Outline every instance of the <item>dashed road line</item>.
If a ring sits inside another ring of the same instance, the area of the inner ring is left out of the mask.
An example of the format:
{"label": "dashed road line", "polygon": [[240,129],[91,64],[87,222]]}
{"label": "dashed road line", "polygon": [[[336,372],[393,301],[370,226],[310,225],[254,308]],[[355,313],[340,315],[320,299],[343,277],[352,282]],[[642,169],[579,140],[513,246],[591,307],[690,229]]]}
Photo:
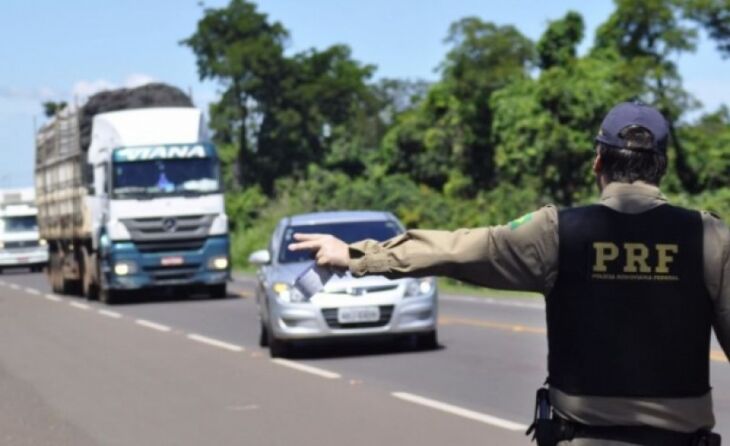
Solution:
{"label": "dashed road line", "polygon": [[520,431],[524,432],[528,427],[525,425],[490,415],[456,406],[405,392],[394,392],[390,394],[396,398],[458,416],[501,428],[512,431]]}
{"label": "dashed road line", "polygon": [[289,368],[318,376],[323,378],[330,379],[337,379],[342,378],[340,374],[319,368],[284,359],[277,358],[271,360],[272,362]]}
{"label": "dashed road line", "polygon": [[61,302],[63,299],[53,294],[45,294],[44,297],[48,300],[55,302]]}
{"label": "dashed road line", "polygon": [[29,294],[35,295],[39,295],[41,294],[40,291],[37,290],[32,288],[25,288],[24,291]]}
{"label": "dashed road line", "polygon": [[135,319],[135,323],[141,326],[152,329],[162,332],[167,332],[171,331],[171,327],[165,325],[150,321],[142,319]]}
{"label": "dashed road line", "polygon": [[18,285],[13,283],[14,284],[10,284],[9,287],[14,290],[19,290],[22,288]]}
{"label": "dashed road line", "polygon": [[75,308],[82,310],[89,310],[92,308],[88,305],[83,303],[77,302],[70,302],[69,305]]}
{"label": "dashed road line", "polygon": [[188,339],[205,344],[223,349],[235,352],[240,352],[244,351],[244,348],[238,345],[205,336],[193,333],[187,335]]}
{"label": "dashed road line", "polygon": [[99,311],[98,309],[98,314],[111,318],[118,319],[122,318],[122,316],[120,313],[104,309],[100,309]]}

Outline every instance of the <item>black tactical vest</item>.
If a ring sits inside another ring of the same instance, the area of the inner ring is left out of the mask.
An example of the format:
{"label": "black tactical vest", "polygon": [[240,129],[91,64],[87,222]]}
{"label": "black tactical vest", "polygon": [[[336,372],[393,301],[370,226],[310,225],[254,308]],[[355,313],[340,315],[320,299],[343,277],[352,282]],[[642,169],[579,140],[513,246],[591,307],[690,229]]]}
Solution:
{"label": "black tactical vest", "polygon": [[573,395],[636,397],[683,397],[700,396],[709,391],[709,360],[711,317],[711,303],[704,279],[703,256],[703,227],[700,213],[665,204],[640,214],[621,213],[601,204],[564,210],[559,213],[559,273],[555,286],[546,301],[549,353],[549,382],[551,386]]}

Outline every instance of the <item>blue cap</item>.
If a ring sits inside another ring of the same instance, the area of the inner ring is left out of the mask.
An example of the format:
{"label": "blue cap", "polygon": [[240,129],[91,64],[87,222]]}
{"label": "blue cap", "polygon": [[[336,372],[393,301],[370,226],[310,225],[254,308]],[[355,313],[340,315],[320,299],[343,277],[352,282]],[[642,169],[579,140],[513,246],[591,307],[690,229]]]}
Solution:
{"label": "blue cap", "polygon": [[[608,146],[617,148],[635,150],[652,151],[662,154],[666,154],[669,131],[668,122],[660,112],[654,108],[645,104],[634,102],[625,102],[614,107],[606,116],[603,121],[598,135],[594,140]],[[647,130],[651,133],[652,140],[644,145],[630,144],[625,138],[627,131],[638,127]]]}

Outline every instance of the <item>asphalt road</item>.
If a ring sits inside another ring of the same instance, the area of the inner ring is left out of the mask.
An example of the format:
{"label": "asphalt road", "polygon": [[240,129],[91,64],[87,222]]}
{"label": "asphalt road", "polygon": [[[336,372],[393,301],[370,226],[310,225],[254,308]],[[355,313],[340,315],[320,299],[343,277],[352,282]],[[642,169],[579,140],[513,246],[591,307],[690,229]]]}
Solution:
{"label": "asphalt road", "polygon": [[[304,346],[292,360],[270,360],[266,351],[257,347],[258,326],[251,282],[244,277],[233,283],[231,296],[227,300],[189,299],[150,295],[142,302],[108,307],[78,298],[52,295],[43,274],[7,273],[0,277],[0,445],[326,445],[340,443],[355,445],[529,445],[522,433],[531,416],[535,388],[544,381],[546,349],[543,306],[538,302],[443,296],[440,302],[440,349],[428,352],[413,351],[410,346],[386,341]],[[730,373],[716,343],[712,368],[718,431],[730,439]]]}

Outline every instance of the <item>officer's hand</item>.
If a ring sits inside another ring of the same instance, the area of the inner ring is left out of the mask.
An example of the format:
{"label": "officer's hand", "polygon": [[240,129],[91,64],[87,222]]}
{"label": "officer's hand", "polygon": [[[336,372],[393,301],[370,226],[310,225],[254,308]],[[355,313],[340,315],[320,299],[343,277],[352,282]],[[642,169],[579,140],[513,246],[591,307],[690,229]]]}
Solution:
{"label": "officer's hand", "polygon": [[346,269],[348,268],[350,258],[348,245],[341,240],[331,235],[323,234],[311,234],[297,233],[292,237],[299,243],[293,243],[288,246],[289,250],[294,251],[308,250],[314,252],[317,264],[323,266]]}

